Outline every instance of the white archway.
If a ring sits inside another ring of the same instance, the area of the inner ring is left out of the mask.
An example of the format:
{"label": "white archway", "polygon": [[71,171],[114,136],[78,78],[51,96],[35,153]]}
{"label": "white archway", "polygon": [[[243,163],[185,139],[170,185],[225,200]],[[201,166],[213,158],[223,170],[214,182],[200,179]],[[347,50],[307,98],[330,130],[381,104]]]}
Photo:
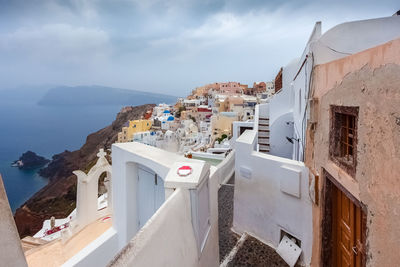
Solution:
{"label": "white archway", "polygon": [[[73,172],[77,177],[77,189],[76,218],[72,223],[72,230],[75,231],[79,230],[101,217],[112,213],[111,177],[112,169],[106,158],[105,159],[106,154],[102,148],[97,155],[98,159],[96,163],[87,174],[79,170]],[[103,209],[99,210],[98,199],[98,184],[100,177],[104,173],[106,173],[106,177],[104,182],[107,192],[107,207]]]}

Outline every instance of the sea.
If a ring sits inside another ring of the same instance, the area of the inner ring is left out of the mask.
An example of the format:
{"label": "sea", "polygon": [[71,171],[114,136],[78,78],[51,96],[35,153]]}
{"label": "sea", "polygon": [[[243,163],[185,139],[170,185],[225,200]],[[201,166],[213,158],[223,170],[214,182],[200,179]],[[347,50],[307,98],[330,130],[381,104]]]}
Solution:
{"label": "sea", "polygon": [[85,143],[87,135],[98,130],[103,128],[112,123],[122,106],[115,105],[109,106],[41,106],[37,104],[37,99],[28,96],[24,97],[10,97],[0,94],[0,173],[3,179],[9,203],[13,212],[38,191],[48,183],[48,179],[42,177],[38,175],[38,170],[21,170],[15,167],[11,167],[12,162],[16,160],[27,150],[31,150],[39,155],[50,159],[55,154],[68,150],[72,151],[78,149]]}

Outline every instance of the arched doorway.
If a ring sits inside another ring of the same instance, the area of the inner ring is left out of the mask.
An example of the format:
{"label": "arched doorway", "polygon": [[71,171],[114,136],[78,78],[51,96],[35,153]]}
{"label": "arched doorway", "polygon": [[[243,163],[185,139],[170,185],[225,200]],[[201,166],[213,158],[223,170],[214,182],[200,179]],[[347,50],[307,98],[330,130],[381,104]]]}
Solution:
{"label": "arched doorway", "polygon": [[139,229],[144,226],[144,225],[160,207],[164,203],[165,199],[165,194],[164,183],[163,179],[152,170],[144,166],[139,164],[138,167],[137,199],[138,221],[138,227]]}

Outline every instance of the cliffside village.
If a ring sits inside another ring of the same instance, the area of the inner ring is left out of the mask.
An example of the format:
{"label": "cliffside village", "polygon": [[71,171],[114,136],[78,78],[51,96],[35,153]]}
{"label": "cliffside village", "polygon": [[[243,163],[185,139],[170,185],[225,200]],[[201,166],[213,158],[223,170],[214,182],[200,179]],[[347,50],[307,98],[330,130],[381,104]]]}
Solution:
{"label": "cliffside village", "polygon": [[[256,104],[266,103],[275,92],[274,82],[255,82],[252,88],[237,82],[229,82],[225,83],[214,83],[199,87],[193,90],[187,98],[179,98],[175,105],[160,104],[147,112],[141,120],[128,121],[118,135],[118,143],[131,142],[138,142],[160,148],[168,151],[186,155],[190,157],[220,160],[224,159],[227,153],[232,150],[235,139],[246,129],[252,128]],[[265,143],[265,152],[269,152],[268,139]]]}
{"label": "cliffside village", "polygon": [[[316,23],[301,55],[276,71],[275,81],[254,83],[252,87],[236,82],[213,83],[196,88],[188,97],[179,99],[175,105],[158,104],[139,120],[127,121],[118,136],[118,142],[112,145],[111,154],[101,148],[97,161],[87,174],[77,169],[77,207],[67,218],[49,218],[35,236],[19,239],[3,188],[0,188],[2,218],[0,222],[1,245],[0,258],[11,266],[270,266],[398,266],[400,243],[400,184],[400,17],[397,13],[390,17],[347,22],[322,32],[321,22]],[[112,166],[107,158],[112,157]]]}

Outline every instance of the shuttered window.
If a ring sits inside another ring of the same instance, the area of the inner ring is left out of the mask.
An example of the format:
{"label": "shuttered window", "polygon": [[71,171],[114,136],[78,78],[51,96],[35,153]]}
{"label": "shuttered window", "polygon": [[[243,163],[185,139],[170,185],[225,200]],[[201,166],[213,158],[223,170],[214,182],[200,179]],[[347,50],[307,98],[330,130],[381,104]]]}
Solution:
{"label": "shuttered window", "polygon": [[338,165],[351,175],[354,176],[356,167],[357,155],[357,133],[358,111],[358,107],[336,106],[331,106],[331,118],[330,141],[329,154],[330,152],[330,159],[334,161]]}

